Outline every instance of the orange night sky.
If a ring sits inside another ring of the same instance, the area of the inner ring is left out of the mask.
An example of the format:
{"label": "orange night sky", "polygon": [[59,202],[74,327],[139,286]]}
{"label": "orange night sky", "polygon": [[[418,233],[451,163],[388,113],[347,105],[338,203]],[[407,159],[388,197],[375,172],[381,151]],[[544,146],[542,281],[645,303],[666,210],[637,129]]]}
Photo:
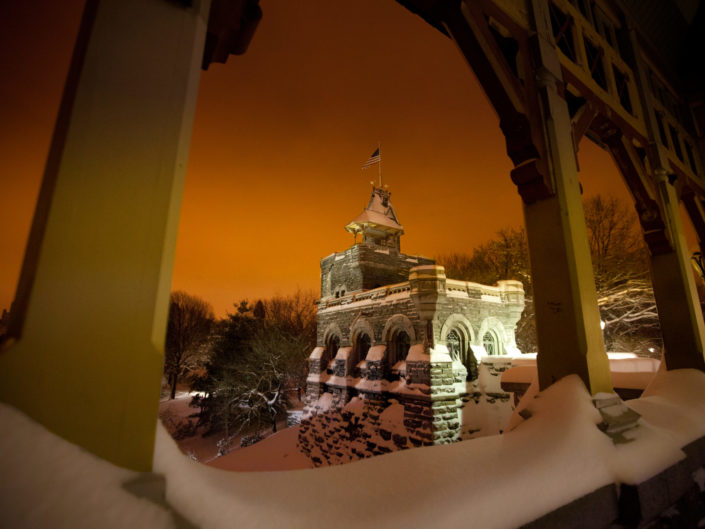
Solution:
{"label": "orange night sky", "polygon": [[[353,239],[342,227],[362,210],[369,198],[370,180],[377,179],[377,168],[361,171],[361,165],[382,141],[382,177],[392,191],[392,200],[407,234],[402,239],[402,251],[430,256],[455,250],[468,251],[503,227],[521,225],[521,202],[508,174],[511,167],[495,115],[474,76],[451,41],[393,1],[261,0],[264,16],[248,53],[202,73],[184,196],[172,287],[205,297],[222,316],[239,298],[253,299],[303,288],[319,289],[319,258],[348,247]],[[10,307],[83,1],[5,2],[0,30],[0,114],[3,123],[0,140],[0,307]],[[580,151],[581,178],[586,196],[600,191],[629,199],[609,156],[586,140]]]}

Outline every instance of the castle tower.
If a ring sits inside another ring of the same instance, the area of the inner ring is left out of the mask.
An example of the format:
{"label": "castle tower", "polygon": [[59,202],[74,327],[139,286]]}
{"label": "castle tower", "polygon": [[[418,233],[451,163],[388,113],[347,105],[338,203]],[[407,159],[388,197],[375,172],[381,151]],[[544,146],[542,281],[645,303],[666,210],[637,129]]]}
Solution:
{"label": "castle tower", "polygon": [[321,260],[321,297],[339,297],[352,293],[378,288],[384,285],[400,283],[408,280],[410,268],[420,265],[434,264],[434,260],[418,256],[408,256],[400,252],[400,238],[405,232],[399,222],[390,199],[391,194],[387,187],[373,186],[372,191],[367,207],[356,217],[345,226],[346,230],[354,235],[354,244],[345,251],[332,254]]}
{"label": "castle tower", "polygon": [[[310,355],[303,423],[299,437],[299,448],[316,463],[342,461],[415,446],[450,443],[481,430],[481,422],[470,409],[482,399],[478,379],[478,357],[516,353],[514,330],[524,306],[524,292],[520,282],[509,280],[490,286],[446,278],[445,270],[431,259],[400,253],[400,238],[404,231],[396,216],[387,188],[373,186],[368,206],[344,228],[355,236],[355,243],[343,252],[337,252],[321,259],[321,297],[318,304],[317,345]],[[381,423],[382,414],[391,414],[401,414],[394,433]],[[485,381],[483,386],[493,392],[490,399],[509,399],[495,383],[492,390]],[[368,445],[361,440],[368,435],[384,440]],[[491,367],[510,360],[496,358],[483,363]],[[356,413],[360,424],[353,428],[348,423]],[[496,368],[488,377],[499,381]]]}

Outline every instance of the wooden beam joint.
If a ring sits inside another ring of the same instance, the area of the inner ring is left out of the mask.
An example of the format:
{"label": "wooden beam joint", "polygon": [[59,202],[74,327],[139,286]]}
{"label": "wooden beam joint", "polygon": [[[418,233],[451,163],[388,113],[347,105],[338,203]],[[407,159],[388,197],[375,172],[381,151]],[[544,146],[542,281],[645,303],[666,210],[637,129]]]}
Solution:
{"label": "wooden beam joint", "polygon": [[639,154],[629,138],[625,136],[621,129],[609,120],[601,116],[594,122],[592,129],[607,147],[634,199],[643,236],[651,255],[659,255],[672,252],[673,248],[662,213],[654,197],[656,192],[650,189],[650,184],[653,180],[649,176]]}

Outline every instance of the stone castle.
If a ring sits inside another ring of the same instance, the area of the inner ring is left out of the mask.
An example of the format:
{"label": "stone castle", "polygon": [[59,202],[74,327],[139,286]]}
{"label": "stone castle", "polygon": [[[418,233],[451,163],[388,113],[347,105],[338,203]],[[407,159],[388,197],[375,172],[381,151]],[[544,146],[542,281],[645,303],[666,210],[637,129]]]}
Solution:
{"label": "stone castle", "polygon": [[[444,268],[427,257],[405,255],[400,250],[400,238],[404,233],[390,200],[390,193],[386,187],[373,186],[371,197],[365,210],[345,227],[355,238],[354,244],[343,252],[331,254],[321,260],[321,297],[319,301],[317,346],[310,355],[300,447],[308,454],[333,432],[320,431],[311,436],[309,430],[316,427],[316,417],[338,412],[338,430],[342,432],[351,416],[351,400],[365,408],[364,419],[373,422],[392,404],[396,404],[407,434],[395,436],[396,448],[453,442],[461,437],[463,403],[478,395],[478,359],[491,359],[483,362],[492,370],[492,358],[517,353],[514,330],[524,307],[524,289],[519,281],[509,280],[490,286],[446,278]],[[319,445],[314,452],[327,452]],[[334,443],[327,442],[329,449],[334,449]]]}

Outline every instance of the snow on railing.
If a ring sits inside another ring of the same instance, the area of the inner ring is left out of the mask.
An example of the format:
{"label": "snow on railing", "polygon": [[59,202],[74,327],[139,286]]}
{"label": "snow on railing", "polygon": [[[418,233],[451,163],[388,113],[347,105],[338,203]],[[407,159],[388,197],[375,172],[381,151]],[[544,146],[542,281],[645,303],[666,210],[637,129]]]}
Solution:
{"label": "snow on railing", "polygon": [[[446,279],[445,293],[449,295],[471,297],[484,301],[497,303],[502,302],[504,298],[503,294],[512,293],[523,293],[522,288],[513,288],[504,284],[493,286],[466,281],[450,279]],[[406,293],[411,291],[410,282],[398,283],[356,293],[352,293],[336,298],[330,298],[323,300],[326,308],[346,305],[362,301],[383,299],[392,295]]]}

